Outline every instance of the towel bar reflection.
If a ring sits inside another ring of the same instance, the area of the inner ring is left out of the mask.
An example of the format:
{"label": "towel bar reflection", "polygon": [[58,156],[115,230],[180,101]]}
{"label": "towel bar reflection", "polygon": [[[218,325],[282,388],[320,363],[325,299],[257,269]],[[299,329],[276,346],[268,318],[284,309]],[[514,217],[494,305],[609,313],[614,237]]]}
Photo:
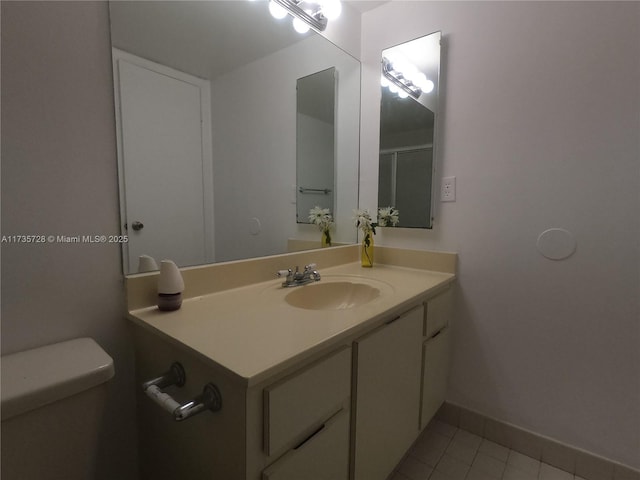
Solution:
{"label": "towel bar reflection", "polygon": [[178,402],[170,395],[161,390],[174,385],[181,388],[185,383],[186,377],[184,369],[180,363],[175,362],[168,371],[159,377],[153,379],[143,383],[142,388],[146,395],[166,411],[173,415],[175,421],[182,421],[206,410],[214,412],[219,411],[222,406],[222,397],[218,389],[213,383],[209,383],[204,386],[202,393],[191,400],[183,404]]}
{"label": "towel bar reflection", "polygon": [[301,193],[316,193],[329,194],[332,190],[328,188],[313,188],[299,187],[298,191]]}

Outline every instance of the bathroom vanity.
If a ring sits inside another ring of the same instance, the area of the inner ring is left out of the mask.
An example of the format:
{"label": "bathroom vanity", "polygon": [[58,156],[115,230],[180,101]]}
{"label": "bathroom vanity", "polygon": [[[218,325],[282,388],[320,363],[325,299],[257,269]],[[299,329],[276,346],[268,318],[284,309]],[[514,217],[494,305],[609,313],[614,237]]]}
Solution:
{"label": "bathroom vanity", "polygon": [[[155,273],[127,278],[129,312],[135,341],[137,378],[140,384],[165,372],[175,362],[181,363],[187,376],[183,387],[171,386],[163,390],[181,403],[199,395],[204,385],[214,383],[223,398],[218,412],[205,411],[180,423],[139,391],[138,402],[141,478],[171,478],[243,480],[385,480],[444,400],[449,360],[450,318],[456,254],[410,251],[379,247],[375,250],[379,261],[371,270],[359,267],[357,245],[183,270],[187,287],[182,308],[175,312],[161,312],[151,304]],[[281,288],[281,280],[268,280],[276,270],[316,261],[323,280],[296,288]],[[330,301],[343,294],[339,303]]]}

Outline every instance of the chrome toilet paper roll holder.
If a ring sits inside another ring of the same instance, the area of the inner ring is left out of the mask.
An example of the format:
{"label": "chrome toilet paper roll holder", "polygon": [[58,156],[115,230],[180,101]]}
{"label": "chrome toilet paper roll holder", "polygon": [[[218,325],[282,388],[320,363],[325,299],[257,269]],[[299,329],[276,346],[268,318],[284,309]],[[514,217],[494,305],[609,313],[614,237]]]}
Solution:
{"label": "chrome toilet paper roll holder", "polygon": [[182,421],[195,415],[208,410],[214,412],[219,411],[222,406],[222,397],[220,392],[216,385],[209,383],[204,386],[202,393],[191,400],[182,404],[177,401],[170,395],[161,390],[171,386],[182,387],[186,382],[186,374],[182,365],[178,362],[174,362],[168,371],[158,377],[142,383],[142,388],[146,395],[166,411],[170,413],[176,421]]}

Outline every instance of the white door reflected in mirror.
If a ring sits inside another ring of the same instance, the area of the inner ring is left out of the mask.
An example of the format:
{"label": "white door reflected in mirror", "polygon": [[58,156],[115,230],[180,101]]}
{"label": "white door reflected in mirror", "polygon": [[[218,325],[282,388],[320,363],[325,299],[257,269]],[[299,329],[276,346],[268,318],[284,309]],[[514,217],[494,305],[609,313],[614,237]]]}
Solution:
{"label": "white door reflected in mirror", "polygon": [[181,266],[213,262],[213,192],[209,82],[113,48],[116,104],[116,115],[121,192],[127,192],[121,199],[121,216],[129,241],[123,245],[123,260],[126,271],[133,273],[137,272],[139,257],[145,255],[158,259],[172,259]]}

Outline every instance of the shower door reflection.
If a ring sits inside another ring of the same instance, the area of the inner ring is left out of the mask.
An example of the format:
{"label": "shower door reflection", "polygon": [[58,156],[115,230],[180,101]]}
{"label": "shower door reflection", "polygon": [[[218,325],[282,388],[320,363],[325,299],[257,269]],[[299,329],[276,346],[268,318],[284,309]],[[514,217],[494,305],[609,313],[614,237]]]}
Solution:
{"label": "shower door reflection", "polygon": [[424,228],[431,223],[430,212],[423,207],[431,198],[433,148],[431,144],[403,148],[382,150],[379,159],[379,182],[378,203],[379,207],[394,206],[401,212],[401,226],[411,228]]}

